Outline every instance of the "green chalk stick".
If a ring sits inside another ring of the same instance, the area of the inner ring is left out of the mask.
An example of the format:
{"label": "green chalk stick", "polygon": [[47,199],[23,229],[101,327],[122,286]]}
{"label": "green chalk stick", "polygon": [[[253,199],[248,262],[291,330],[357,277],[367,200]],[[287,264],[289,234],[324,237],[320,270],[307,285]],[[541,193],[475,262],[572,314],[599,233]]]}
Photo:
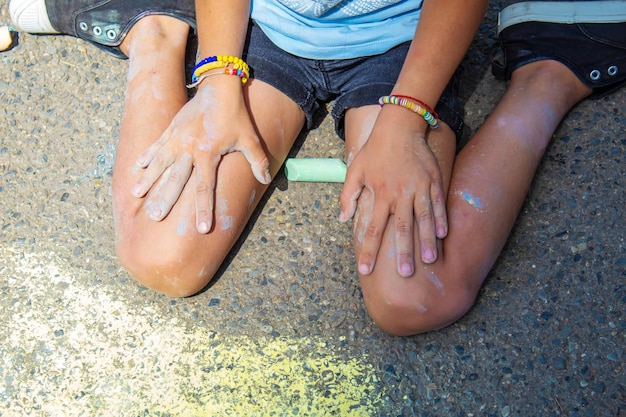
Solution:
{"label": "green chalk stick", "polygon": [[345,163],[341,159],[333,158],[289,158],[285,163],[285,172],[286,176],[289,181],[322,182],[344,182],[347,168]]}

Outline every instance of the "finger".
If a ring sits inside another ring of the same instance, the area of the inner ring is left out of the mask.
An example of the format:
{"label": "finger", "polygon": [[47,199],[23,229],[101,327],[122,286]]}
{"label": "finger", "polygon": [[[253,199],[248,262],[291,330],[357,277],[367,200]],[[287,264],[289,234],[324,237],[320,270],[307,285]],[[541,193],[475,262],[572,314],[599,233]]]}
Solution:
{"label": "finger", "polygon": [[416,199],[415,206],[415,214],[418,225],[418,231],[421,250],[421,258],[424,263],[433,263],[436,259],[437,254],[436,250],[435,228],[432,205],[429,197],[427,196]]}
{"label": "finger", "polygon": [[364,187],[364,183],[361,175],[357,173],[357,169],[354,164],[348,168],[344,182],[343,188],[340,197],[340,203],[341,209],[339,219],[341,222],[345,222],[354,216],[357,207],[357,203]]}
{"label": "finger", "polygon": [[431,192],[432,207],[433,209],[435,225],[436,237],[442,239],[446,237],[448,232],[448,228],[446,204],[446,199],[441,186],[433,184]]}
{"label": "finger", "polygon": [[[376,207],[376,202],[374,198],[374,208],[368,223],[364,225],[365,232],[357,267],[359,272],[363,275],[368,275],[373,271],[378,254],[385,229],[389,220],[389,212],[388,208]],[[360,221],[367,221],[367,218],[361,218]]]}
{"label": "finger", "polygon": [[130,191],[134,197],[140,198],[146,195],[149,190],[151,189],[168,167],[172,165],[175,161],[175,156],[172,154],[158,153],[151,161],[144,172],[141,177]]}
{"label": "finger", "polygon": [[182,158],[173,165],[165,182],[154,197],[157,203],[152,206],[148,214],[152,220],[159,221],[166,217],[169,212],[180,196],[185,185],[190,177],[193,164],[191,154],[184,154]]}
{"label": "finger", "polygon": [[217,165],[213,166],[204,163],[196,165],[196,225],[198,233],[207,234],[211,229],[213,221],[214,195],[216,176],[215,176]]}
{"label": "finger", "polygon": [[257,138],[253,140],[249,140],[245,147],[236,150],[241,151],[249,163],[251,167],[253,174],[258,181],[263,184],[269,184],[272,180],[269,170],[269,161],[261,145]]}
{"label": "finger", "polygon": [[138,156],[135,162],[135,165],[141,168],[146,168],[150,164],[164,144],[169,139],[171,130],[168,127],[163,133],[158,140],[151,145],[142,153]]}
{"label": "finger", "polygon": [[394,214],[396,250],[397,268],[399,274],[404,277],[409,277],[413,275],[414,271],[414,238],[413,234],[414,230],[414,218],[412,201],[403,201],[396,205]]}

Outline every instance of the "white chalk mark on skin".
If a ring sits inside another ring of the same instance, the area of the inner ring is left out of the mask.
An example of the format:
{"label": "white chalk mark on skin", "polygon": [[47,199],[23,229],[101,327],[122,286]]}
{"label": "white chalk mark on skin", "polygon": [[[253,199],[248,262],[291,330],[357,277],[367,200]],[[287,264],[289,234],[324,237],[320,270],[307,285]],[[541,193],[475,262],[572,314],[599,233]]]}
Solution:
{"label": "white chalk mark on skin", "polygon": [[206,267],[202,267],[202,269],[198,272],[197,276],[200,277],[204,276]]}
{"label": "white chalk mark on skin", "polygon": [[394,236],[389,236],[388,241],[390,242],[390,246],[388,251],[387,254],[388,259],[392,259],[396,258],[396,252],[397,254],[396,247],[396,241]]}
{"label": "white chalk mark on skin", "polygon": [[[150,217],[150,213],[155,209],[160,209],[162,204],[162,200],[154,197],[150,197],[145,200],[144,207],[145,211],[148,217]],[[159,180],[153,188],[152,193],[154,195],[159,195],[162,187],[166,183],[171,171],[171,167],[168,167],[164,172]]]}
{"label": "white chalk mark on skin", "polygon": [[514,132],[516,133],[509,136],[512,140],[528,149],[529,147],[537,157],[541,157],[544,153],[545,149],[549,142],[545,140],[546,136],[545,133],[553,131],[554,127],[560,119],[557,112],[551,104],[547,103],[541,104],[537,103],[541,108],[536,109],[541,112],[542,117],[537,119],[534,123],[530,124],[522,117],[515,115],[500,116],[496,121],[497,126],[501,131]]}
{"label": "white chalk mark on skin", "polygon": [[[213,139],[216,135],[214,127],[214,122],[213,117],[215,110],[216,100],[215,100],[212,88],[206,87],[201,89],[199,93],[203,108],[205,109],[205,115],[203,119],[203,125],[208,139]],[[210,145],[209,147],[206,151],[210,150]]]}
{"label": "white chalk mark on skin", "polygon": [[367,142],[372,132],[377,119],[378,118],[379,110],[373,112],[369,112],[367,116],[362,119],[361,131],[357,139],[358,153]]}
{"label": "white chalk mark on skin", "polygon": [[233,221],[232,217],[227,214],[228,210],[228,202],[222,198],[217,201],[217,215],[220,224],[220,228],[222,231],[230,229],[233,225]]}
{"label": "white chalk mark on skin", "polygon": [[349,152],[347,156],[346,162],[346,166],[349,167],[354,158],[354,156],[353,152]]}
{"label": "white chalk mark on skin", "polygon": [[346,163],[347,166],[350,166],[356,155],[363,147],[368,140],[371,133],[374,125],[378,116],[378,112],[371,112],[368,116],[364,117],[361,125],[361,129],[357,137],[356,149],[352,148],[347,156]]}
{"label": "white chalk mark on skin", "polygon": [[365,236],[366,231],[371,219],[372,210],[373,206],[369,205],[367,213],[363,213],[363,207],[358,207],[355,216],[355,229],[356,227],[355,233],[357,241],[362,244],[364,242]]}
{"label": "white chalk mark on skin", "polygon": [[[129,55],[132,57],[129,61],[129,66],[127,74],[127,83],[131,83],[139,73],[142,68],[149,62],[156,62],[155,59],[156,58],[155,54],[150,54],[142,56],[135,52],[135,44],[131,43],[129,50]],[[136,56],[140,56],[137,59]]]}
{"label": "white chalk mark on skin", "polygon": [[[127,95],[133,102],[137,102],[144,100],[148,97],[152,97],[158,101],[164,101],[165,95],[160,86],[160,79],[162,75],[158,69],[158,63],[159,58],[158,53],[153,53],[133,60],[129,66],[127,77]],[[128,94],[132,88],[133,94]]]}
{"label": "white chalk mark on skin", "polygon": [[256,190],[252,190],[252,192],[248,202],[248,206],[250,209],[253,205],[255,201],[256,197]]}
{"label": "white chalk mark on skin", "polygon": [[180,237],[195,229],[188,227],[192,221],[193,216],[195,216],[195,206],[191,204],[190,200],[184,200],[178,203],[180,206],[180,211],[179,216],[181,216],[178,220],[177,229],[177,233]]}
{"label": "white chalk mark on skin", "polygon": [[426,274],[428,279],[437,289],[441,294],[445,294],[445,290],[444,286],[442,282],[434,272],[426,270]]}
{"label": "white chalk mark on skin", "polygon": [[484,204],[480,198],[472,195],[470,191],[468,190],[463,190],[458,192],[458,195],[471,205],[479,210],[484,208]]}
{"label": "white chalk mark on skin", "polygon": [[428,311],[426,307],[423,305],[419,303],[417,303],[416,306],[419,312],[424,313]]}

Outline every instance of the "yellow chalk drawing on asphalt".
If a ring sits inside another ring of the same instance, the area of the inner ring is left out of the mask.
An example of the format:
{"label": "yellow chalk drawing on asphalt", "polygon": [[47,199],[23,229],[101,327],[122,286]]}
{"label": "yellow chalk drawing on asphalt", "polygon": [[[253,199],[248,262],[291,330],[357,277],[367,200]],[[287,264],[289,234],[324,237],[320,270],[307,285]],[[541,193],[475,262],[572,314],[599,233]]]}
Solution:
{"label": "yellow chalk drawing on asphalt", "polygon": [[[288,415],[359,415],[364,416],[373,415],[375,411],[372,399],[376,399],[376,381],[371,368],[355,358],[344,360],[340,359],[329,350],[324,343],[304,340],[273,339],[256,342],[248,340],[235,346],[221,344],[201,355],[193,354],[196,368],[203,373],[195,372],[194,379],[183,384],[185,393],[193,393],[194,386],[212,387],[198,397],[199,403],[204,405],[197,407],[200,415],[239,415],[243,416]],[[302,343],[309,346],[301,348]]]}
{"label": "yellow chalk drawing on asphalt", "polygon": [[346,349],[319,340],[245,336],[220,333],[198,326],[190,328],[190,323],[175,316],[163,315],[155,305],[120,297],[113,291],[93,291],[84,284],[89,281],[77,279],[75,270],[59,267],[60,260],[50,253],[50,257],[28,256],[17,259],[12,271],[0,278],[0,285],[12,288],[10,300],[5,300],[4,307],[11,310],[12,321],[3,324],[0,333],[0,402],[3,416],[20,416],[33,413],[43,416],[331,416],[374,416],[384,397],[372,366],[366,356],[352,357]]}

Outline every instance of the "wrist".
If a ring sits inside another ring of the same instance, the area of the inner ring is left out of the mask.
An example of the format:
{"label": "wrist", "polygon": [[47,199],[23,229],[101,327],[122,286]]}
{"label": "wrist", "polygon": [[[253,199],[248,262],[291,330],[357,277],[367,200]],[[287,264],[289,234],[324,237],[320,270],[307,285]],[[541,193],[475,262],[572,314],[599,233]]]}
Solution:
{"label": "wrist", "polygon": [[401,106],[393,105],[384,105],[381,110],[380,120],[385,120],[389,131],[394,132],[405,130],[411,131],[413,135],[425,138],[429,125],[427,121],[421,116]]}
{"label": "wrist", "polygon": [[232,104],[237,103],[244,105],[243,92],[242,83],[235,77],[224,75],[216,75],[216,76],[203,79],[201,83],[196,87],[195,97],[202,97],[202,101],[207,100],[212,103],[220,103],[221,106],[228,108],[232,106]]}

